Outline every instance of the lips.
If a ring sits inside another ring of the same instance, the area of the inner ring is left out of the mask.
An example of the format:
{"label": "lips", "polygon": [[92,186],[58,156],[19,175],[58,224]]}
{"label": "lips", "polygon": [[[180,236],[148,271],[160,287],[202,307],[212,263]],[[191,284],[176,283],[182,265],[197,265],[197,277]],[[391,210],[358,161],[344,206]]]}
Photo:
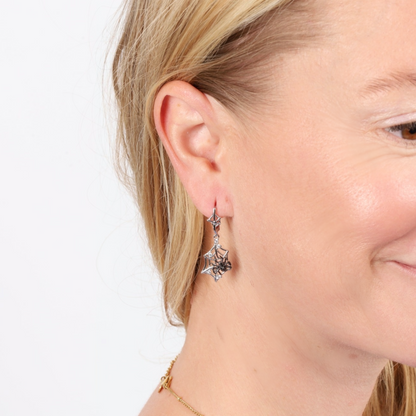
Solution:
{"label": "lips", "polygon": [[402,268],[403,269],[411,273],[415,276],[416,276],[416,265],[412,265],[405,263],[400,262],[395,260],[390,261],[390,262],[395,264]]}
{"label": "lips", "polygon": [[416,262],[403,261],[399,260],[390,260],[395,262],[397,263],[411,267],[416,268]]}

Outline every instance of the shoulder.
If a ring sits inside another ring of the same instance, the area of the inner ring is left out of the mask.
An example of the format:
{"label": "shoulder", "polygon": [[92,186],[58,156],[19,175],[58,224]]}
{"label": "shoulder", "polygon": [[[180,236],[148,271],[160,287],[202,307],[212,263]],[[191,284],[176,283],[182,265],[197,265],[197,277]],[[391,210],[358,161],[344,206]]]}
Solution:
{"label": "shoulder", "polygon": [[138,416],[189,416],[189,410],[181,407],[179,402],[167,391],[163,389],[159,394],[159,386],[157,386],[142,409]]}

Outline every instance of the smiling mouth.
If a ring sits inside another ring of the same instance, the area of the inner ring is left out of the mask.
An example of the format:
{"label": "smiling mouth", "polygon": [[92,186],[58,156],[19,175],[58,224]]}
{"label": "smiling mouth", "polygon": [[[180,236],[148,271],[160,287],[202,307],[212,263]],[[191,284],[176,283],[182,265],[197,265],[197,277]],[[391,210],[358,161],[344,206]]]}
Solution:
{"label": "smiling mouth", "polygon": [[400,267],[402,270],[406,271],[416,278],[416,267],[408,265],[408,264],[401,263],[397,261],[393,260],[392,260],[388,262],[393,263]]}

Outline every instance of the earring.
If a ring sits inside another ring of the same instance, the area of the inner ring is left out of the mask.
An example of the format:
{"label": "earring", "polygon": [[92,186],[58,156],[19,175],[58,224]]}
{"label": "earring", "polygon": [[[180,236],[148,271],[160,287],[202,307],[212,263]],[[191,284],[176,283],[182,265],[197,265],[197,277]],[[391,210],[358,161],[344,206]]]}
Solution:
{"label": "earring", "polygon": [[204,268],[201,273],[208,274],[212,276],[216,282],[221,278],[224,273],[232,268],[230,261],[228,259],[228,252],[230,251],[224,249],[218,242],[219,236],[217,232],[219,230],[221,219],[216,213],[216,207],[214,207],[212,216],[206,221],[210,222],[213,226],[214,232],[214,245],[204,256],[205,261]]}

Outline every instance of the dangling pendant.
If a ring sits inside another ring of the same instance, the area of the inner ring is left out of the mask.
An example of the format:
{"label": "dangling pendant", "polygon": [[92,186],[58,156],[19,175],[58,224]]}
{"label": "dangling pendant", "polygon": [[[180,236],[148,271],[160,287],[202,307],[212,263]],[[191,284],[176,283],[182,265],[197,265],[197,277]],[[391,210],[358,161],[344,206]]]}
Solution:
{"label": "dangling pendant", "polygon": [[224,273],[232,268],[230,261],[228,259],[228,252],[230,251],[224,249],[218,242],[219,238],[217,231],[219,230],[221,219],[222,218],[216,215],[216,209],[214,206],[212,216],[206,221],[210,222],[213,226],[214,232],[214,245],[204,256],[205,261],[204,268],[201,273],[208,274],[212,276],[216,282],[221,278]]}

